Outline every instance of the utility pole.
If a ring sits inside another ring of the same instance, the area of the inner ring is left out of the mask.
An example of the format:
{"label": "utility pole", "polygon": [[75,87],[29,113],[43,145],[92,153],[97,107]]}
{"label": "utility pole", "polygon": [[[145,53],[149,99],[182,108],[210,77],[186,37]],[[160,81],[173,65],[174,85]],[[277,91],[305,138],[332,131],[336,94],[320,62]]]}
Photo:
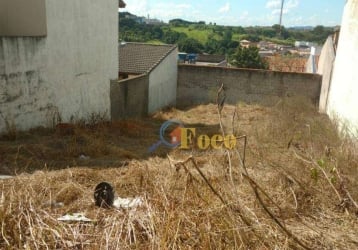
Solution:
{"label": "utility pole", "polygon": [[282,20],[283,12],[284,0],[282,0],[281,3],[280,20],[279,18],[279,35],[281,38],[282,26]]}

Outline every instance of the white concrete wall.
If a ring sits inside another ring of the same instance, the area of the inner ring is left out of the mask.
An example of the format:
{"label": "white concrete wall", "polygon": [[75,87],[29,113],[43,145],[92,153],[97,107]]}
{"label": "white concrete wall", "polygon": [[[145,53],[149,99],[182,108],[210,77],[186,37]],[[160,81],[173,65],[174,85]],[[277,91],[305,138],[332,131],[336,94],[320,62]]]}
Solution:
{"label": "white concrete wall", "polygon": [[335,60],[335,54],[334,45],[333,41],[332,36],[329,36],[326,41],[322,49],[321,54],[319,60],[317,72],[318,74],[322,75],[322,81],[320,98],[319,103],[319,112],[324,113],[326,114],[328,93],[330,88],[331,78],[333,69],[333,65]]}
{"label": "white concrete wall", "polygon": [[176,102],[177,78],[178,73],[177,60],[177,56],[178,52],[176,48],[150,73],[149,78],[148,111],[150,114],[166,106],[175,106]]}
{"label": "white concrete wall", "polygon": [[339,121],[340,128],[358,138],[358,0],[348,0],[345,6],[344,11],[341,28],[333,74],[330,89],[328,101],[328,107],[327,111],[330,117]]}
{"label": "white concrete wall", "polygon": [[110,113],[110,79],[117,79],[118,69],[118,57],[117,53],[118,41],[118,1],[112,0],[83,0],[79,1],[67,0],[46,0],[47,36],[42,38],[20,37],[0,37],[0,133],[7,129],[3,118],[16,125],[17,129],[26,129],[37,126],[49,126],[56,111],[60,114],[63,121],[68,121],[71,117],[78,118],[84,118],[91,113]]}

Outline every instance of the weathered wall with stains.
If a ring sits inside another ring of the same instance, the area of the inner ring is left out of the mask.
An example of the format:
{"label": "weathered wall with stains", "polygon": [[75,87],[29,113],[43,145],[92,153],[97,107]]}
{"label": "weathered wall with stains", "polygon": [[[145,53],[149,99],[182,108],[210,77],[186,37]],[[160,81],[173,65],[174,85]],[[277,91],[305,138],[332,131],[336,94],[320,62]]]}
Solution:
{"label": "weathered wall with stains", "polygon": [[236,104],[241,102],[267,104],[268,105],[276,103],[281,97],[299,96],[303,96],[311,99],[314,103],[318,103],[320,93],[321,81],[321,76],[314,74],[285,72],[232,68],[205,66],[184,65],[179,65],[178,76],[177,103],[177,107],[183,107],[191,105],[216,102],[217,91],[221,83],[225,85],[226,103]]}
{"label": "weathered wall with stains", "polygon": [[327,106],[327,114],[333,119],[337,120],[339,126],[342,131],[347,133],[354,137],[358,138],[358,113],[357,109],[358,105],[358,43],[358,0],[348,0],[345,5],[340,32],[339,40],[336,55],[331,83],[329,90]]}
{"label": "weathered wall with stains", "polygon": [[68,121],[72,118],[85,118],[91,113],[110,113],[110,80],[117,79],[118,69],[118,58],[117,54],[118,40],[118,2],[111,0],[96,1],[88,0],[75,1],[71,0],[46,0],[47,36],[43,37],[0,37],[0,132],[6,132],[6,122],[15,124],[17,129],[26,129],[37,126],[50,126],[54,117],[60,115],[63,121]]}
{"label": "weathered wall with stains", "polygon": [[111,84],[111,114],[112,120],[119,120],[127,118],[146,116],[148,113],[148,98],[149,74],[144,74],[136,77],[126,79],[119,81],[112,81]]}
{"label": "weathered wall with stains", "polygon": [[332,72],[335,59],[335,54],[334,43],[332,37],[333,36],[329,36],[326,41],[322,49],[321,54],[319,60],[317,73],[321,75],[322,75],[322,84],[319,105],[319,112],[324,113],[326,113],[327,106],[328,92],[329,94]]}
{"label": "weathered wall with stains", "polygon": [[166,56],[164,60],[159,63],[149,74],[149,94],[148,112],[152,113],[166,106],[175,106],[176,102],[177,79],[178,69],[177,65],[178,57],[178,50],[176,49]]}

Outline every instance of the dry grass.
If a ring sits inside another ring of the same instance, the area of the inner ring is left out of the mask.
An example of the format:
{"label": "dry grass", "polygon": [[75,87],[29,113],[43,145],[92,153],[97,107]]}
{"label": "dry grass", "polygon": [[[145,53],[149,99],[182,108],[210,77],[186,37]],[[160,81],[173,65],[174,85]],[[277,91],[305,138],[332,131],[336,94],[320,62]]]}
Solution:
{"label": "dry grass", "polygon": [[[223,107],[222,120],[226,134],[234,129],[235,135],[246,135],[248,139],[246,150],[246,165],[241,161],[243,154],[243,139],[234,151],[219,150],[202,152],[194,149],[188,151],[160,149],[158,154],[149,155],[146,151],[150,145],[158,140],[157,132],[163,120],[174,118],[197,128],[198,133],[220,133],[216,105],[203,105],[184,111],[174,109],[159,112],[151,119],[103,125],[99,128],[76,128],[75,135],[60,137],[49,132],[15,142],[3,141],[0,150],[7,153],[2,161],[17,167],[22,174],[13,179],[0,182],[3,198],[0,206],[0,248],[7,249],[213,249],[300,249],[304,247],[314,249],[354,249],[358,247],[357,209],[354,204],[358,197],[358,159],[356,149],[351,142],[339,138],[334,127],[326,116],[317,114],[314,108],[303,100],[283,100],[274,107],[265,107],[241,104]],[[145,197],[145,205],[137,210],[100,209],[94,206],[92,198],[95,185],[102,181],[111,182],[120,197]],[[28,175],[20,165],[26,163],[26,158],[41,164],[50,160],[41,154],[40,148],[60,162],[59,153],[63,154],[65,164],[75,160],[74,167],[57,170],[40,170]],[[90,223],[65,223],[55,220],[62,215],[74,212],[82,212],[96,222]],[[78,155],[83,153],[90,156],[95,167],[78,166]],[[112,160],[112,167],[102,168],[108,164],[108,159]],[[64,202],[64,207],[56,207],[56,202]],[[62,147],[52,145],[63,141]],[[233,121],[235,107],[237,115]]]}

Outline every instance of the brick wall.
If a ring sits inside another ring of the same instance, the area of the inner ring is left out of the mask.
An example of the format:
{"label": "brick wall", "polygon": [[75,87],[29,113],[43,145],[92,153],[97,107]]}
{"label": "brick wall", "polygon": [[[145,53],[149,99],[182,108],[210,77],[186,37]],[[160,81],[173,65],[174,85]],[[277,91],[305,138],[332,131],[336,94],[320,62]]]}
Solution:
{"label": "brick wall", "polygon": [[313,74],[301,73],[282,72],[261,70],[243,69],[207,66],[185,65],[179,65],[178,74],[177,103],[178,108],[198,104],[216,102],[216,93],[221,83],[224,83],[227,97],[226,103],[236,104],[241,101],[249,103],[272,104],[277,102],[279,98],[294,96],[303,96],[308,98],[315,103],[318,103],[321,85],[321,76]]}

